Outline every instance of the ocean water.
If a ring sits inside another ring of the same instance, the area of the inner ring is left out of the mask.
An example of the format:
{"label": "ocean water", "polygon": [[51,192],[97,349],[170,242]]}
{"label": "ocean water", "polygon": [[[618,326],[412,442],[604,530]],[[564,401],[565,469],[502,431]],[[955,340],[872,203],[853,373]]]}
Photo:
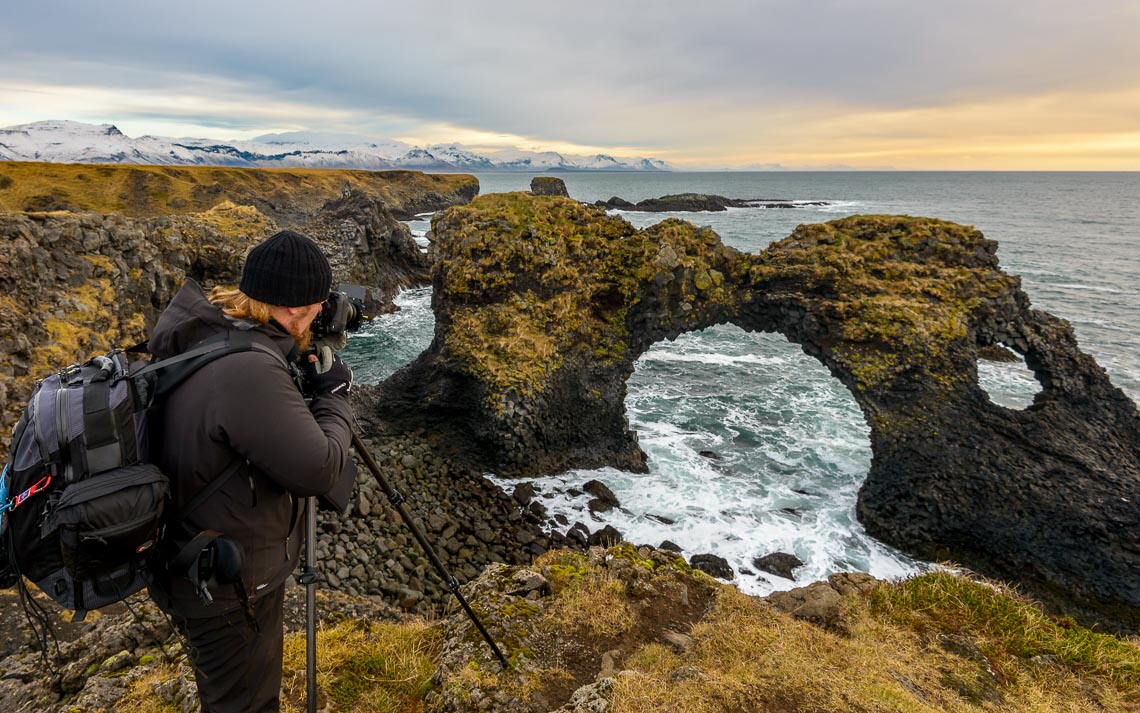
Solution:
{"label": "ocean water", "polygon": [[[929,566],[867,536],[853,515],[857,493],[871,462],[869,431],[851,395],[818,363],[780,335],[750,334],[731,326],[720,326],[657,344],[640,359],[628,385],[627,410],[649,460],[649,474],[631,474],[612,469],[566,472],[533,481],[550,512],[584,522],[592,531],[610,523],[631,541],[656,545],[667,539],[683,548],[685,556],[712,552],[729,560],[741,590],[761,595],[843,571],[860,570],[888,579],[916,573]],[[679,192],[713,193],[730,197],[828,201],[831,205],[781,209],[731,209],[722,213],[621,214],[639,228],[674,215],[715,229],[727,245],[753,253],[786,236],[799,224],[821,222],[859,213],[887,213],[937,217],[975,226],[998,243],[1002,269],[1019,276],[1034,306],[1071,321],[1081,345],[1134,400],[1140,390],[1140,173],[570,173],[561,175],[572,197],[586,202],[617,196],[633,201]],[[362,381],[378,382],[414,358],[431,342],[430,288],[402,293],[399,312],[377,319],[351,338],[344,356]],[[978,379],[996,403],[1015,409],[1029,404],[1040,386],[1024,365],[981,362]],[[591,515],[577,489],[594,477],[609,485],[623,506],[602,516]],[[774,552],[788,552],[804,562],[793,581],[757,571],[751,559]],[[531,174],[479,174],[482,193],[528,189]],[[423,246],[431,219],[424,215],[409,224]],[[515,484],[487,474],[508,489]]]}

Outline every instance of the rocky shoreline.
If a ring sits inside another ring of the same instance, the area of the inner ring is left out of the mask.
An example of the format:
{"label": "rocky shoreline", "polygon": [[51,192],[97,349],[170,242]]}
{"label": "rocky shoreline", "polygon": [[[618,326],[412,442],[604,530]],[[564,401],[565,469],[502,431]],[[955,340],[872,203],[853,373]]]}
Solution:
{"label": "rocky shoreline", "polygon": [[[621,542],[621,532],[550,519],[524,484],[505,494],[482,474],[523,476],[605,464],[642,472],[647,463],[624,414],[625,383],[638,356],[656,341],[729,321],[753,331],[782,331],[850,388],[872,426],[873,466],[859,499],[859,517],[876,536],[927,558],[955,558],[985,573],[1017,579],[1057,611],[1121,631],[1140,630],[1140,591],[1134,576],[1140,554],[1138,516],[1119,497],[1140,483],[1140,420],[1134,406],[1078,346],[1067,323],[1031,308],[1017,278],[1000,272],[993,243],[971,229],[939,220],[863,215],[799,230],[757,256],[737,252],[711,231],[674,219],[641,231],[617,217],[559,196],[491,195],[437,215],[426,258],[396,218],[411,209],[471,200],[462,179],[450,194],[410,171],[387,177],[335,180],[318,188],[240,170],[220,192],[238,197],[264,181],[280,181],[254,205],[221,200],[200,211],[144,216],[63,212],[0,212],[0,454],[34,378],[73,359],[137,341],[185,277],[211,284],[235,281],[246,249],[281,226],[311,233],[329,254],[338,280],[368,284],[378,309],[402,286],[432,282],[437,334],[430,349],[378,387],[356,387],[352,397],[364,441],[451,573],[491,596],[539,559],[558,567],[610,569],[610,560],[587,549]],[[358,485],[347,513],[320,515],[317,555],[329,610],[362,617],[437,616],[452,596],[361,464]],[[165,642],[160,618],[144,612],[142,624],[119,612],[74,630],[65,668],[46,677],[23,641],[0,661],[0,700],[24,700],[31,711],[72,704],[90,685],[93,709],[123,692],[123,671],[160,652],[141,637],[145,628]],[[1045,387],[1034,407],[1015,413],[990,404],[976,385],[976,361],[988,346],[1022,355]],[[628,546],[614,574],[625,586],[642,592],[638,561],[655,563],[690,585],[694,569],[731,578],[715,557],[679,559],[662,544]],[[600,672],[592,659],[535,705],[560,705]],[[512,599],[491,598],[484,608],[513,603],[507,614],[555,607],[539,585]],[[827,594],[817,582],[787,601],[793,611],[821,601],[833,612],[844,593]],[[473,653],[444,652],[439,684],[461,674]],[[618,506],[602,484],[582,483],[594,510]],[[160,696],[184,710],[193,710],[193,698],[180,683]],[[765,556],[753,564],[760,570],[793,573],[794,560]],[[510,710],[512,691],[474,701],[479,710]],[[432,705],[458,712],[471,702],[443,697]],[[66,207],[88,206],[76,192],[56,196]],[[571,570],[534,571],[556,581]],[[655,595],[644,589],[650,620]]]}
{"label": "rocky shoreline", "polygon": [[[607,209],[640,212],[685,212],[724,211],[730,208],[789,209],[811,206],[827,206],[830,202],[813,200],[797,201],[782,199],[737,199],[707,194],[685,193],[646,199],[633,203],[616,196],[612,197],[606,201],[596,201],[594,205]],[[532,190],[537,195],[560,195],[555,192],[536,192]]]}

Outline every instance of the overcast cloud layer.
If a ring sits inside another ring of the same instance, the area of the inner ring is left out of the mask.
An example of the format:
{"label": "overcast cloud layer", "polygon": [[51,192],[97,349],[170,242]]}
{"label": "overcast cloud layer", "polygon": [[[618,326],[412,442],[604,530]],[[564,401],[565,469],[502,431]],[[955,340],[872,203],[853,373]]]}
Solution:
{"label": "overcast cloud layer", "polygon": [[42,2],[7,4],[0,30],[0,126],[52,118],[115,123],[126,132],[240,138],[275,131],[306,129],[342,130],[422,144],[442,142],[652,155],[686,167],[778,162],[795,166],[847,165],[928,168],[1140,168],[1140,3],[1124,0],[1069,2],[851,0],[654,2],[348,2],[225,2],[165,3],[121,0]]}

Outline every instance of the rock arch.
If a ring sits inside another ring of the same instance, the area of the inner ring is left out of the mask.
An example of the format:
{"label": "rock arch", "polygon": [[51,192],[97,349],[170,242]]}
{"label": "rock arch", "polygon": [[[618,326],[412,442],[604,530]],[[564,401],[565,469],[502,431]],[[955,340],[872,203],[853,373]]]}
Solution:
{"label": "rock arch", "polygon": [[[383,384],[378,415],[396,428],[422,428],[459,456],[499,474],[524,475],[606,465],[644,472],[646,460],[624,415],[625,383],[636,359],[656,341],[729,321],[748,331],[780,332],[820,362],[851,391],[871,428],[872,464],[860,494],[857,514],[871,535],[927,559],[953,559],[990,575],[1020,581],[1037,595],[1121,627],[1135,629],[1140,623],[1140,421],[1135,406],[1079,348],[1068,323],[1031,307],[1018,278],[1000,271],[994,243],[972,228],[934,219],[899,216],[859,216],[800,228],[756,255],[727,248],[712,230],[674,219],[640,230],[602,211],[564,198],[518,194],[491,194],[436,218],[432,249],[436,330],[431,348]],[[992,405],[976,381],[977,348],[1001,343],[1021,354],[1044,388],[1031,407],[1019,412]]]}

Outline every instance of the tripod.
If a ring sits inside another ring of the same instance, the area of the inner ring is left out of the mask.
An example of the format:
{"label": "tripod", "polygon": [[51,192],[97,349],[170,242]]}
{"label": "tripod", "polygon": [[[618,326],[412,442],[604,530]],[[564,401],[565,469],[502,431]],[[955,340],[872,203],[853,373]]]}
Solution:
{"label": "tripod", "polygon": [[[434,549],[417,526],[403,505],[405,499],[388,481],[356,431],[352,432],[352,444],[363,462],[382,488],[389,502],[396,510],[450,591],[457,599],[467,615],[490,647],[504,670],[509,669],[509,662],[495,643],[460,591],[458,580],[450,574]],[[308,497],[306,501],[306,560],[299,581],[306,586],[306,647],[307,685],[306,689],[308,713],[316,713],[316,631],[315,622],[317,574],[313,565],[315,561],[316,515],[316,497]]]}

